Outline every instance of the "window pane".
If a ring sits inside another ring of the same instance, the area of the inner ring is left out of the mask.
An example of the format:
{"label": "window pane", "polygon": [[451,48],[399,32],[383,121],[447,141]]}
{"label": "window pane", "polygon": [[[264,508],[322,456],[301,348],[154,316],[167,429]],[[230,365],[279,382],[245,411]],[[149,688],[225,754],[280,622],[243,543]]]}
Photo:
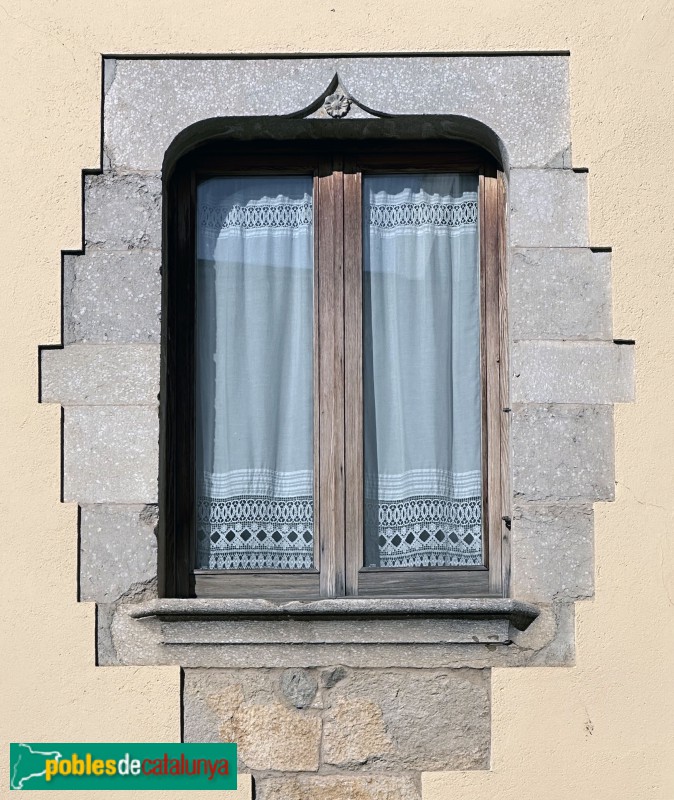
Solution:
{"label": "window pane", "polygon": [[390,568],[477,565],[482,564],[480,335],[477,176],[457,174],[364,176],[364,258],[363,345],[365,484],[365,566]]}
{"label": "window pane", "polygon": [[308,176],[232,177],[209,179],[198,186],[197,202],[196,419],[197,569],[305,569],[313,565],[313,402],[312,398],[313,276],[312,178]]}

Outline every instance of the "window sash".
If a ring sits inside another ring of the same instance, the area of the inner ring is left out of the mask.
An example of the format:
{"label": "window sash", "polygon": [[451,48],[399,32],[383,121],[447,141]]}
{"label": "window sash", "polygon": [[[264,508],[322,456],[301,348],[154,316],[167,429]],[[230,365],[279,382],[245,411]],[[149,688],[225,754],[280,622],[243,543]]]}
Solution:
{"label": "window sash", "polygon": [[[289,600],[350,595],[420,597],[485,596],[502,594],[503,498],[507,497],[507,386],[504,254],[504,182],[492,161],[476,148],[450,143],[381,142],[329,143],[304,142],[298,145],[240,144],[203,148],[182,159],[168,181],[166,271],[164,291],[165,325],[162,366],[162,476],[163,550],[161,584],[164,596],[257,597]],[[194,275],[196,184],[205,177],[241,174],[269,175],[313,174],[314,199],[314,568],[309,570],[195,570],[194,477]],[[415,172],[477,172],[479,177],[483,487],[483,567],[364,568],[363,525],[362,288],[362,173]]]}

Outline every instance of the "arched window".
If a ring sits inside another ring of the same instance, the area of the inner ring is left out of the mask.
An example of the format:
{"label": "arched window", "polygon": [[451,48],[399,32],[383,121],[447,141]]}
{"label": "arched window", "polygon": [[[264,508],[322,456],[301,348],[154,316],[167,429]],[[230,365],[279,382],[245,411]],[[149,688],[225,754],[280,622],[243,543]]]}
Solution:
{"label": "arched window", "polygon": [[347,596],[440,597],[501,595],[501,556],[506,449],[505,284],[502,268],[504,204],[502,179],[494,159],[478,147],[449,140],[324,140],[280,143],[222,141],[199,146],[178,160],[167,181],[164,358],[162,397],[166,593],[170,596],[255,597],[298,599]]}

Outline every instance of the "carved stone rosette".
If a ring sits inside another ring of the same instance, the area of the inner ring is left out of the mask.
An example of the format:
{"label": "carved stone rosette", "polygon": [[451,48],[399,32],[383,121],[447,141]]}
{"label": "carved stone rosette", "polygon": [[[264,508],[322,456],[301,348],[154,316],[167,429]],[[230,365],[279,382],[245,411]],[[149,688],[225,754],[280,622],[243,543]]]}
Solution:
{"label": "carved stone rosette", "polygon": [[350,110],[351,102],[347,96],[342,91],[337,91],[326,98],[324,102],[324,109],[329,116],[335,118],[342,118],[346,116]]}

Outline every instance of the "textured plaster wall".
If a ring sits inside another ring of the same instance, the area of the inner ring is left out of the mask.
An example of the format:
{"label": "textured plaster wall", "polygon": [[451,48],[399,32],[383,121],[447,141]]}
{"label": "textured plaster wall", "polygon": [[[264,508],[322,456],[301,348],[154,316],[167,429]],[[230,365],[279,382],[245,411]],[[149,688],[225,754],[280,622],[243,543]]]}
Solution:
{"label": "textured plaster wall", "polygon": [[424,798],[461,800],[586,798],[672,799],[674,792],[671,746],[674,739],[674,695],[672,681],[674,602],[674,547],[671,529],[674,512],[674,426],[671,413],[674,360],[671,325],[674,296],[674,196],[669,179],[674,163],[670,129],[674,115],[674,10],[669,2],[516,2],[512,0],[443,3],[438,0],[379,3],[343,0],[227,2],[94,3],[35,0],[0,4],[0,176],[0,221],[2,358],[0,362],[0,526],[2,546],[2,682],[0,690],[0,791],[5,795],[8,740],[177,740],[180,734],[179,675],[175,668],[94,668],[94,606],[76,603],[77,519],[74,505],[60,505],[59,408],[37,404],[37,345],[60,340],[60,248],[80,248],[80,168],[99,166],[100,53],[570,50],[573,164],[590,168],[591,242],[613,245],[614,335],[637,339],[637,403],[616,408],[616,503],[596,507],[596,598],[577,605],[577,664],[574,668],[493,670],[492,771],[425,774]]}

